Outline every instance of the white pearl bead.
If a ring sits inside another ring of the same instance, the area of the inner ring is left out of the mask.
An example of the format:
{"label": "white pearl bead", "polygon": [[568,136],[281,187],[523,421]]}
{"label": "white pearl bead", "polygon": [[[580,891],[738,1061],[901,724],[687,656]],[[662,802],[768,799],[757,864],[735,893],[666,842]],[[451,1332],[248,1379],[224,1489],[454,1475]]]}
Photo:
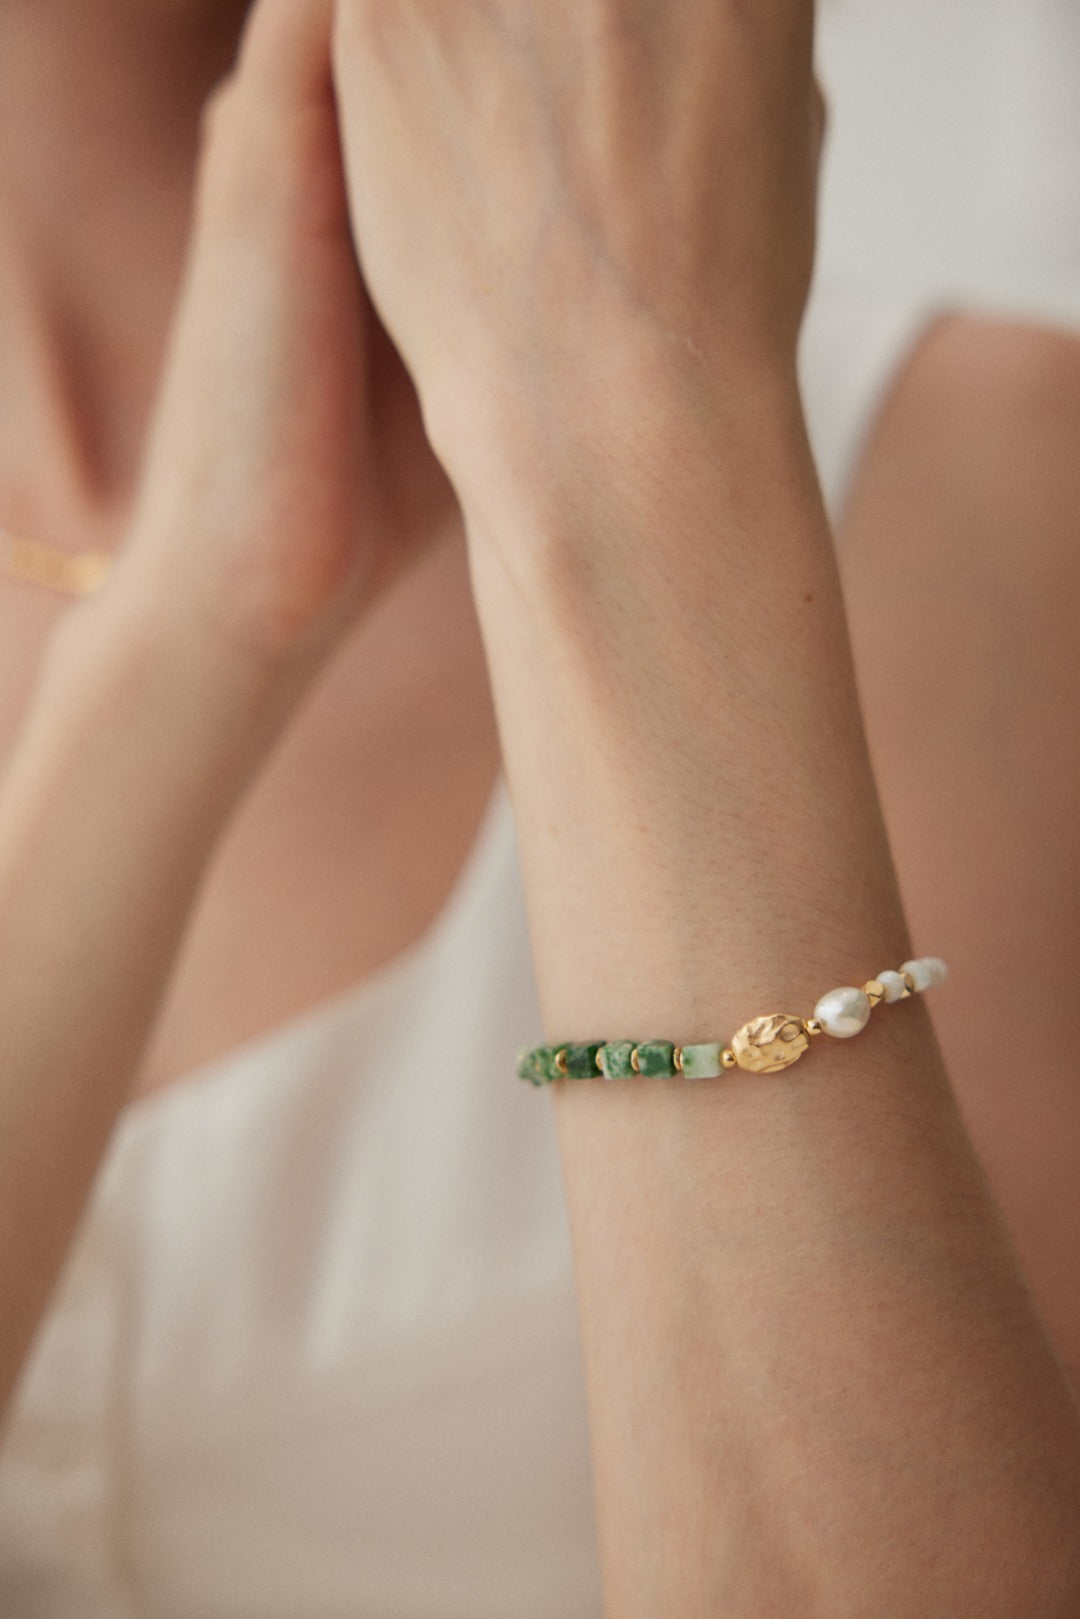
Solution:
{"label": "white pearl bead", "polygon": [[903,963],[900,970],[910,975],[913,981],[915,990],[919,992],[926,990],[934,981],[926,958],[917,958]]}
{"label": "white pearl bead", "polygon": [[877,981],[881,983],[885,991],[885,1002],[891,1003],[901,999],[905,993],[903,973],[893,970],[885,970],[875,974]]}
{"label": "white pearl bead", "polygon": [[813,1016],[820,1021],[825,1032],[833,1037],[844,1038],[854,1036],[864,1028],[871,1014],[871,1001],[862,989],[848,986],[831,990],[821,997],[815,1006]]}
{"label": "white pearl bead", "polygon": [[948,969],[946,964],[941,958],[929,957],[923,960],[931,976],[931,984],[936,986],[944,983],[948,975]]}

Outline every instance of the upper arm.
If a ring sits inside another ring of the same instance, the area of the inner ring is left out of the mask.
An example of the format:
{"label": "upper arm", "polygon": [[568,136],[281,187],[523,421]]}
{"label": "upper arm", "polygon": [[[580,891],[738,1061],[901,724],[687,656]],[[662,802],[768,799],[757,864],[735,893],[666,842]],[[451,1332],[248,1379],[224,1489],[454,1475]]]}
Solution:
{"label": "upper arm", "polygon": [[1080,814],[1080,340],[1062,333],[956,316],[940,321],[916,348],[876,422],[837,538],[868,735],[916,950],[944,955],[952,968],[951,982],[933,1001],[934,1021],[977,1149],[990,1177],[1050,1334],[1080,1385]]}

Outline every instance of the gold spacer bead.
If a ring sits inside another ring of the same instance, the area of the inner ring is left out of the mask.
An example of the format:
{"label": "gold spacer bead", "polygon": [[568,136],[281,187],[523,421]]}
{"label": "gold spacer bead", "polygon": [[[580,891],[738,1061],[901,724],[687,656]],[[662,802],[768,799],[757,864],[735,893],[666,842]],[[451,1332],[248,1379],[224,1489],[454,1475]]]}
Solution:
{"label": "gold spacer bead", "polygon": [[905,995],[912,995],[916,993],[916,988],[913,976],[909,973],[904,973],[903,978],[905,990]]}
{"label": "gold spacer bead", "polygon": [[638,1056],[638,1049],[635,1045],[630,1055],[630,1063],[632,1070],[636,1073],[640,1073],[640,1068]]}
{"label": "gold spacer bead", "polygon": [[885,998],[885,987],[877,979],[871,979],[861,987],[873,1006],[878,1006]]}
{"label": "gold spacer bead", "polygon": [[555,1065],[557,1070],[560,1074],[565,1076],[567,1074],[566,1053],[566,1049],[562,1048],[556,1053]]}
{"label": "gold spacer bead", "polygon": [[678,1072],[683,1072],[682,1050],[682,1046],[675,1046],[673,1052],[673,1065]]}
{"label": "gold spacer bead", "polygon": [[721,1061],[723,1068],[729,1070],[737,1066],[737,1059],[735,1053],[729,1048],[725,1048],[721,1054]]}
{"label": "gold spacer bead", "polygon": [[804,1019],[803,1025],[806,1032],[809,1036],[816,1036],[824,1033],[824,1026],[821,1020],[817,1018]]}

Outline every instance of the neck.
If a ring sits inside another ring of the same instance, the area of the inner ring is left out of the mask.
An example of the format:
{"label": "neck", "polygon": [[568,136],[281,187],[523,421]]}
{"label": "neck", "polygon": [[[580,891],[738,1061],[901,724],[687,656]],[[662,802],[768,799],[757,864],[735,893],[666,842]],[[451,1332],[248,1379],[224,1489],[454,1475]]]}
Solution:
{"label": "neck", "polygon": [[[0,6],[0,451],[0,522],[71,522],[75,507],[119,507],[132,482],[160,363],[186,242],[201,107],[232,59],[247,5],[243,0],[8,0]],[[52,493],[44,501],[61,509],[36,513],[35,478]],[[13,489],[14,513],[1,504]]]}

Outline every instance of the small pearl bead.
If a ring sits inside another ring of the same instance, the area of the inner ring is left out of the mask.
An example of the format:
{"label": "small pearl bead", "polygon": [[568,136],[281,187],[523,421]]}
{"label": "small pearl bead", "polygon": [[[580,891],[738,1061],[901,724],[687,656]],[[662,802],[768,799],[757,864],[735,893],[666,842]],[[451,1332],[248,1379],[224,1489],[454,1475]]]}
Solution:
{"label": "small pearl bead", "polygon": [[944,983],[948,975],[948,969],[946,964],[941,958],[929,957],[923,959],[931,975],[931,984],[936,986]]}
{"label": "small pearl bead", "polygon": [[916,991],[920,992],[930,987],[934,980],[926,958],[916,958],[902,964],[901,972],[910,974]]}
{"label": "small pearl bead", "polygon": [[905,989],[902,973],[894,970],[885,970],[874,975],[885,989],[885,999],[887,1003],[895,1002],[903,997]]}
{"label": "small pearl bead", "polygon": [[832,990],[821,997],[814,1008],[814,1017],[820,1021],[825,1032],[833,1037],[846,1038],[855,1035],[864,1028],[871,1014],[871,1003],[864,991],[858,988],[848,986]]}

